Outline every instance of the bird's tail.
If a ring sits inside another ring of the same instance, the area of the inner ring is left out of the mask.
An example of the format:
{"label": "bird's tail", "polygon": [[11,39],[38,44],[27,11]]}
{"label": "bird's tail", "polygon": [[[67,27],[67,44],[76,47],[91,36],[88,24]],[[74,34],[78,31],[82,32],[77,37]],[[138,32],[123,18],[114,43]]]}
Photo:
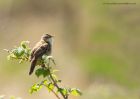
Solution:
{"label": "bird's tail", "polygon": [[31,60],[31,65],[29,75],[31,75],[33,73],[37,60],[35,57]]}

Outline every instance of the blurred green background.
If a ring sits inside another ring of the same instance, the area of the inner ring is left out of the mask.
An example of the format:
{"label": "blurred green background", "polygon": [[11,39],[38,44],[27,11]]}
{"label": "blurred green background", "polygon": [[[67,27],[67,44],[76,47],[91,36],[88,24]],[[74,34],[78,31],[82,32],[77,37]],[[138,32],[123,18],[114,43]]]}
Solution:
{"label": "blurred green background", "polygon": [[[55,36],[54,41],[53,52],[53,56],[55,59],[59,70],[58,75],[64,85],[69,87],[76,87],[80,88],[83,92],[83,96],[79,97],[70,97],[70,99],[139,99],[140,97],[140,53],[139,54],[140,48],[140,27],[140,1],[138,0],[78,0],[74,1],[70,0],[1,0],[0,3],[0,68],[0,95],[6,95],[6,99],[12,95],[19,97],[23,99],[56,99],[52,94],[49,94],[45,88],[39,92],[32,95],[28,94],[28,90],[32,84],[38,80],[34,75],[30,76],[28,75],[30,63],[21,64],[21,65],[16,62],[12,61],[7,61],[6,57],[8,54],[2,49],[10,49],[17,45],[24,40],[29,40],[31,49],[44,33],[49,33]],[[137,4],[103,4],[110,2],[117,2],[121,3],[126,2],[135,3]]]}

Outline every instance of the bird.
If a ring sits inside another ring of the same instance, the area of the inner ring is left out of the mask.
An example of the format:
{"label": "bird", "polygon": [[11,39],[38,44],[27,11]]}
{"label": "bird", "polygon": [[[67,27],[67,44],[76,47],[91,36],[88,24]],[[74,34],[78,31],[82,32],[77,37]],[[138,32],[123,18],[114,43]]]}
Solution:
{"label": "bird", "polygon": [[52,40],[53,36],[49,34],[43,34],[43,36],[42,36],[40,41],[36,43],[36,44],[31,51],[30,62],[31,62],[29,74],[30,76],[32,74],[34,70],[38,60],[41,58],[42,58],[43,55],[47,55],[47,56],[51,55],[52,49]]}

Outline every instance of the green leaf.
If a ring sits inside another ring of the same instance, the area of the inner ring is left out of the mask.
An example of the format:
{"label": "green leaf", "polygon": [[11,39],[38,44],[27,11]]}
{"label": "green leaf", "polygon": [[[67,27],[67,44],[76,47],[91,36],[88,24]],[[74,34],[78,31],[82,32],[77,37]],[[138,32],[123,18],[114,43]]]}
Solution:
{"label": "green leaf", "polygon": [[54,89],[54,85],[51,83],[50,82],[47,86],[47,88],[49,92],[53,90]]}
{"label": "green leaf", "polygon": [[18,48],[12,50],[12,53],[18,58],[24,54],[24,49],[22,47],[18,47]]}
{"label": "green leaf", "polygon": [[31,53],[31,49],[29,48],[27,49],[25,49],[25,56],[29,58],[29,57]]}
{"label": "green leaf", "polygon": [[50,72],[49,69],[45,68],[40,68],[36,70],[35,74],[38,78],[39,77],[42,75],[44,78],[49,75]]}
{"label": "green leaf", "polygon": [[44,63],[47,64],[48,64],[49,60],[47,58],[48,56],[47,55],[43,55],[42,58]]}
{"label": "green leaf", "polygon": [[44,80],[42,84],[46,86],[49,84],[47,82],[49,81],[45,80]]}
{"label": "green leaf", "polygon": [[17,57],[12,53],[13,54],[9,54],[7,57],[8,60],[17,59]]}
{"label": "green leaf", "polygon": [[15,96],[10,96],[10,99],[15,99]]}
{"label": "green leaf", "polygon": [[62,92],[65,96],[66,95],[68,94],[68,90],[65,88],[60,88],[56,91],[58,92]]}
{"label": "green leaf", "polygon": [[32,95],[33,92],[36,92],[42,88],[42,85],[40,84],[34,84],[29,91]]}
{"label": "green leaf", "polygon": [[23,48],[27,48],[26,44],[30,42],[28,41],[23,41],[22,40],[21,45]]}
{"label": "green leaf", "polygon": [[61,83],[63,81],[61,80],[57,80],[57,82]]}
{"label": "green leaf", "polygon": [[18,50],[18,55],[21,56],[23,55],[25,51],[24,50],[22,47],[18,47],[17,52]]}
{"label": "green leaf", "polygon": [[54,85],[53,83],[48,83],[47,79],[46,81],[45,79],[42,84],[47,87],[47,88],[49,92],[53,90],[55,86]]}
{"label": "green leaf", "polygon": [[26,46],[26,43],[29,41],[23,41],[22,40],[21,45],[22,46],[16,47],[10,51],[6,49],[3,49],[9,53],[9,55],[7,57],[8,60],[15,59],[19,60],[19,63],[22,63],[24,61],[28,61],[31,51],[31,49]]}
{"label": "green leaf", "polygon": [[52,77],[56,80],[57,80],[57,76],[54,74],[52,74]]}
{"label": "green leaf", "polygon": [[11,55],[8,55],[7,58],[7,60],[11,60]]}
{"label": "green leaf", "polygon": [[58,72],[60,70],[53,70],[52,73]]}
{"label": "green leaf", "polygon": [[77,96],[82,95],[82,93],[79,89],[73,88],[70,90],[71,95]]}
{"label": "green leaf", "polygon": [[20,65],[23,61],[23,59],[20,59],[19,63]]}

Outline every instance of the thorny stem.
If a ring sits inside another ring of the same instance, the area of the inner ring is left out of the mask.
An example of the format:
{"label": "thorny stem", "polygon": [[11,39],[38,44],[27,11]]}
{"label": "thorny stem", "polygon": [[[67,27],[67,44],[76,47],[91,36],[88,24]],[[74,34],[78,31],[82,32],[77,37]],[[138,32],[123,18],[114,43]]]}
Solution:
{"label": "thorny stem", "polygon": [[[60,88],[53,77],[49,68],[49,75],[54,84],[59,91]],[[68,99],[68,96],[65,96],[61,90],[60,93],[64,99]],[[48,68],[50,64],[50,58],[49,61]],[[59,99],[61,98],[56,97]],[[57,96],[58,96],[58,95],[57,94]]]}

